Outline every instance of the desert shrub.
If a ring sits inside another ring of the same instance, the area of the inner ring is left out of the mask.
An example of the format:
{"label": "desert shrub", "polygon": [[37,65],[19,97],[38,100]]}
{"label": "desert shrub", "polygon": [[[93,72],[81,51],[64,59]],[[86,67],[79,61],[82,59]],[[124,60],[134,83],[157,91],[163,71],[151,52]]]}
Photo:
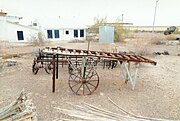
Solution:
{"label": "desert shrub", "polygon": [[122,26],[115,26],[115,30],[114,39],[115,42],[122,42],[127,38],[129,34],[129,30]]}
{"label": "desert shrub", "polygon": [[176,36],[171,34],[172,35],[167,35],[165,39],[168,40],[176,40]]}
{"label": "desert shrub", "polygon": [[175,32],[172,34],[180,34],[180,30],[177,28]]}
{"label": "desert shrub", "polygon": [[36,35],[31,35],[31,36],[29,40],[32,44],[32,45],[36,46],[40,46],[44,45],[46,41],[45,37],[42,32],[38,32],[38,34]]}

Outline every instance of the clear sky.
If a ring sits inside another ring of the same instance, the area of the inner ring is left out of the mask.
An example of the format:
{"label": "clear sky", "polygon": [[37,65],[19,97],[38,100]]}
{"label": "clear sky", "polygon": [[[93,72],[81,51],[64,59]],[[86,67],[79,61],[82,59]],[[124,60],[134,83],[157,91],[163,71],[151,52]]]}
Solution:
{"label": "clear sky", "polygon": [[[108,23],[114,21],[124,13],[124,22],[129,22],[135,25],[153,25],[153,20],[156,0],[0,0],[0,7],[3,11],[8,13],[8,15],[13,15],[23,17],[22,23],[26,24],[30,24],[31,21],[37,19],[42,26],[47,27],[52,27],[61,25],[62,26],[81,26],[90,25],[94,22],[93,18],[98,16],[101,17],[107,16]],[[171,26],[173,25],[180,26],[180,0],[159,0],[157,8],[156,20],[155,25],[160,25]]]}

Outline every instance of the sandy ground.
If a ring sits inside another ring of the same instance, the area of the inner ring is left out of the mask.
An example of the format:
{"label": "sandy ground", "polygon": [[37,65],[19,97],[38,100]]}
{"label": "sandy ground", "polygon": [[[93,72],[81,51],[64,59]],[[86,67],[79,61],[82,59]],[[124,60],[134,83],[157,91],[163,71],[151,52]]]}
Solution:
{"label": "sandy ground", "polygon": [[[97,71],[100,77],[100,83],[97,90],[91,95],[87,96],[78,96],[73,93],[70,89],[68,85],[68,72],[67,67],[61,68],[60,67],[59,78],[56,82],[56,92],[52,94],[52,75],[48,75],[42,68],[37,75],[33,75],[31,69],[34,56],[32,53],[36,51],[38,47],[28,46],[14,46],[10,48],[6,48],[5,52],[10,53],[18,52],[31,53],[22,56],[21,58],[13,58],[18,61],[18,66],[7,67],[0,71],[0,108],[12,102],[18,95],[22,89],[31,94],[31,97],[37,109],[38,119],[44,121],[50,121],[54,120],[59,119],[66,116],[62,114],[56,109],[53,107],[68,108],[72,108],[68,103],[77,104],[81,105],[81,103],[85,102],[106,110],[109,110],[117,113],[121,113],[119,109],[113,105],[108,100],[108,96],[122,108],[137,115],[149,117],[169,119],[180,119],[180,92],[179,94],[180,86],[180,56],[177,56],[178,51],[180,54],[180,45],[173,46],[159,45],[149,45],[146,52],[151,53],[155,51],[161,51],[168,50],[170,53],[170,55],[162,55],[158,56],[146,55],[150,58],[158,62],[157,66],[149,64],[142,64],[139,71],[139,77],[136,85],[135,90],[131,90],[131,86],[130,82],[124,85],[124,80],[120,68],[118,67],[114,69],[102,69],[102,67],[98,67]],[[60,46],[72,48],[78,48],[87,49],[87,43],[52,43],[48,46]],[[118,51],[131,51],[139,49],[140,46],[147,46],[142,44],[143,45],[129,44],[128,42],[123,44],[117,44]],[[92,43],[90,49],[93,50],[99,50],[106,51],[111,49],[111,45],[105,44]]]}

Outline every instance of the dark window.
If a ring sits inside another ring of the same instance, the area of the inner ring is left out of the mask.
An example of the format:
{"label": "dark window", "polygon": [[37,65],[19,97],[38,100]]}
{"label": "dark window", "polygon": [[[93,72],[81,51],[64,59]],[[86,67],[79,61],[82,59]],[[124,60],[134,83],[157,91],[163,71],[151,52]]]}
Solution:
{"label": "dark window", "polygon": [[84,30],[80,30],[80,37],[84,37]]}
{"label": "dark window", "polygon": [[49,38],[53,38],[52,31],[53,30],[47,30],[47,37]]}
{"label": "dark window", "polygon": [[33,26],[37,26],[37,23],[33,23]]}
{"label": "dark window", "polygon": [[54,34],[55,36],[53,37],[58,38],[59,38],[59,30],[54,30]]}
{"label": "dark window", "polygon": [[74,30],[74,38],[77,38],[78,36],[78,30]]}
{"label": "dark window", "polygon": [[69,33],[69,31],[65,31],[66,35],[70,34]]}
{"label": "dark window", "polygon": [[17,34],[18,40],[24,40],[23,31],[17,31]]}

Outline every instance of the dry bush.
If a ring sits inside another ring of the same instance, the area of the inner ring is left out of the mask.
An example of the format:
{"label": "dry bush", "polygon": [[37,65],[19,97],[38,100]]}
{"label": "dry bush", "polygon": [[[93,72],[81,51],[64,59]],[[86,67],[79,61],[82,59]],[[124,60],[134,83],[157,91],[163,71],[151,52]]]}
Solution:
{"label": "dry bush", "polygon": [[33,44],[31,45],[38,46],[43,46],[44,45],[46,41],[45,37],[42,32],[37,32],[39,33],[35,36],[36,35],[31,35],[30,39],[28,40]]}
{"label": "dry bush", "polygon": [[166,35],[166,38],[164,39],[169,40],[176,40],[176,36],[174,35]]}
{"label": "dry bush", "polygon": [[175,32],[172,34],[180,34],[180,31],[178,27]]}
{"label": "dry bush", "polygon": [[115,26],[115,33],[114,38],[115,42],[122,42],[127,38],[129,34],[129,30],[127,29],[122,26]]}

